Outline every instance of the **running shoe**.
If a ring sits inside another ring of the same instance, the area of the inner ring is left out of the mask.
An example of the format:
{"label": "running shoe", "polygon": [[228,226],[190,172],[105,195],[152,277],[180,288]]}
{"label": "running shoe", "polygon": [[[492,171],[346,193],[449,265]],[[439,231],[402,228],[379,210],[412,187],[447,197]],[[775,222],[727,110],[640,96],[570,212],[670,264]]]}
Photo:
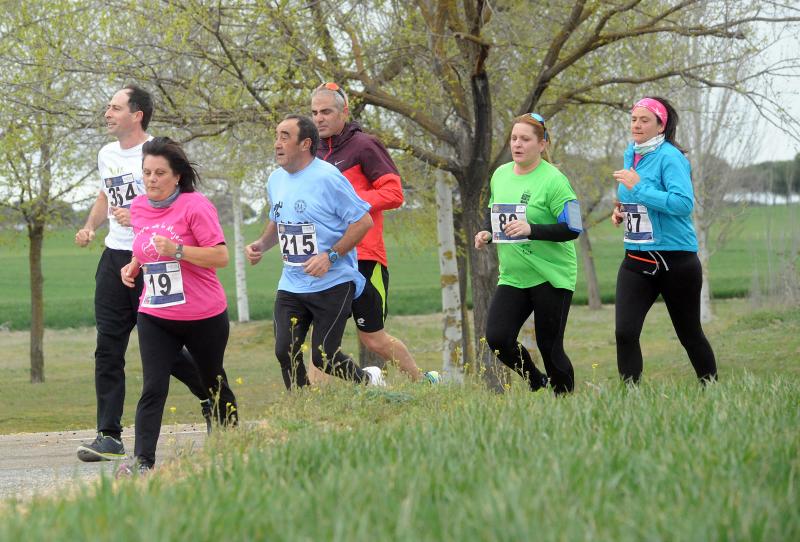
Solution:
{"label": "running shoe", "polygon": [[368,385],[372,386],[381,387],[386,387],[386,383],[383,376],[382,372],[380,368],[376,366],[371,366],[367,367],[363,367],[363,371],[367,373],[369,377]]}
{"label": "running shoe", "polygon": [[423,374],[423,379],[431,384],[436,384],[440,383],[441,379],[440,374],[436,371],[428,371]]}
{"label": "running shoe", "polygon": [[153,470],[153,466],[142,463],[136,460],[131,463],[121,463],[116,470],[115,474],[115,478],[119,479],[145,475],[149,473]]}
{"label": "running shoe", "polygon": [[212,402],[210,398],[205,400],[201,401],[201,407],[202,415],[206,422],[207,434],[211,434],[212,430],[213,413],[212,408]]}
{"label": "running shoe", "polygon": [[549,384],[549,380],[546,374],[540,372],[538,375],[534,375],[530,382],[530,387],[531,391],[537,391],[540,389],[546,388]]}
{"label": "running shoe", "polygon": [[86,462],[92,462],[118,460],[125,458],[125,450],[122,442],[110,436],[104,435],[100,432],[92,443],[79,446],[77,450],[77,456],[79,460]]}

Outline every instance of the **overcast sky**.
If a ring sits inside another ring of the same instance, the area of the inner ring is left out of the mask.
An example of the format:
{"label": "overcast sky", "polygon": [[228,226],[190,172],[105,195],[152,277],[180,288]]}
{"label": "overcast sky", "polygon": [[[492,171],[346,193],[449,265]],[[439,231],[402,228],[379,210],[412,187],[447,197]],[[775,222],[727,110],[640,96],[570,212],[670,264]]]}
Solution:
{"label": "overcast sky", "polygon": [[[768,160],[790,160],[800,152],[800,142],[789,137],[778,128],[762,121],[760,139],[762,143],[756,156],[756,162]],[[790,117],[782,119],[784,124],[793,123],[797,132],[797,125],[800,121],[800,69],[795,69],[796,78],[778,78],[774,80],[776,90],[779,90],[784,106],[790,113]],[[800,36],[796,33],[786,33],[771,47],[765,53],[765,65],[774,63],[781,59],[796,58],[800,55]]]}

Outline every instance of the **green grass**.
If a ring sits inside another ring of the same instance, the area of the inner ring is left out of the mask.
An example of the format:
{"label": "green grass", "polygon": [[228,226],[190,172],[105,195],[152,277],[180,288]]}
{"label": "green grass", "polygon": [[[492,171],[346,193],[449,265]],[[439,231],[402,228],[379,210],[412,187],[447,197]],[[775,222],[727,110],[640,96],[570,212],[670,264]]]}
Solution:
{"label": "green grass", "polygon": [[[796,207],[752,207],[737,223],[736,233],[724,248],[712,257],[711,276],[714,298],[744,297],[752,287],[754,275],[762,278],[768,271],[768,264],[787,246],[792,235],[798,235]],[[73,230],[58,230],[47,233],[43,257],[45,284],[45,325],[49,328],[64,328],[93,325],[94,273],[101,250],[101,239],[88,249],[80,249],[73,244]],[[390,308],[394,315],[437,313],[441,307],[441,293],[435,239],[409,230],[406,216],[394,221],[390,212],[387,216],[387,239],[391,270]],[[0,278],[0,323],[14,329],[27,329],[30,324],[30,310],[27,243],[25,237],[7,232],[0,232],[0,260],[4,266]],[[592,239],[603,302],[613,302],[616,275],[622,255],[621,233],[606,221],[592,230]],[[281,267],[277,252],[273,251],[261,265],[254,267],[247,266],[248,290],[252,319],[267,319],[272,317],[275,290]],[[233,264],[219,273],[228,294],[232,317],[236,316]],[[583,267],[579,264],[579,277],[574,303],[579,304],[587,302]],[[245,239],[249,241],[256,238],[263,226],[251,225],[246,228]],[[766,233],[770,228],[776,240],[771,247],[766,240]],[[232,239],[231,231],[226,231],[227,238]]]}
{"label": "green grass", "polygon": [[99,540],[112,530],[117,540],[512,540],[792,540],[800,536],[800,517],[796,512],[799,468],[800,381],[796,375],[759,376],[736,370],[724,383],[704,389],[688,381],[661,380],[630,391],[615,383],[599,383],[597,390],[562,399],[515,390],[503,396],[492,395],[478,386],[403,389],[392,393],[338,386],[296,394],[271,407],[262,427],[225,433],[189,461],[183,460],[141,482],[113,483],[108,479],[65,500],[40,499],[0,513],[0,540]]}
{"label": "green grass", "polygon": [[[705,328],[718,358],[721,382],[704,389],[698,385],[662,304],[656,304],[648,317],[642,339],[645,358],[644,384],[629,390],[618,383],[614,358],[612,306],[597,312],[574,306],[567,329],[566,348],[576,368],[576,394],[558,400],[546,391],[532,394],[512,375],[508,394],[494,395],[472,376],[463,387],[412,385],[391,369],[389,390],[356,387],[341,381],[291,394],[284,392],[272,350],[272,332],[268,321],[234,326],[225,363],[239,401],[244,428],[221,433],[189,457],[159,457],[159,470],[148,479],[117,482],[107,479],[72,492],[68,498],[41,498],[0,504],[0,540],[98,540],[113,532],[118,540],[545,540],[793,540],[800,537],[800,517],[796,512],[800,466],[800,307],[754,310],[744,299],[716,302],[717,319]],[[56,352],[49,362],[46,384],[28,385],[25,332],[1,332],[0,432],[90,427],[94,420],[92,328],[47,331],[48,347]],[[440,366],[438,315],[391,318],[390,329],[408,343],[423,368]],[[178,408],[168,421],[199,421],[198,407],[186,390],[174,385],[167,404]],[[129,352],[128,393],[124,423],[130,424],[141,381],[135,340]],[[354,351],[354,336],[349,331],[344,350]]]}
{"label": "green grass", "polygon": [[[5,376],[0,381],[0,433],[89,428],[95,424],[94,360],[95,334],[92,328],[46,331],[45,338],[45,384],[29,385],[28,333],[24,332],[0,332],[0,371]],[[782,372],[800,375],[800,309],[754,313],[746,300],[726,300],[715,303],[717,318],[704,328],[715,350],[723,380],[730,371],[746,369],[759,376]],[[264,418],[271,405],[284,399],[284,390],[274,353],[274,339],[270,321],[233,325],[225,362],[244,419]],[[616,380],[613,307],[607,306],[597,312],[581,306],[572,308],[564,345],[575,366],[577,393],[589,392],[586,381],[611,382]],[[646,379],[692,379],[693,372],[675,335],[663,303],[657,303],[648,316],[642,337]],[[387,329],[406,343],[424,370],[441,368],[441,317],[437,315],[418,316],[390,317]],[[134,331],[128,350],[127,389],[123,424],[132,424],[141,384],[141,369],[137,338]],[[199,421],[199,408],[193,396],[180,384],[173,381],[168,406],[176,406],[175,422]],[[343,346],[344,352],[357,353],[354,326],[348,326]],[[392,369],[389,382],[402,383],[404,378]]]}

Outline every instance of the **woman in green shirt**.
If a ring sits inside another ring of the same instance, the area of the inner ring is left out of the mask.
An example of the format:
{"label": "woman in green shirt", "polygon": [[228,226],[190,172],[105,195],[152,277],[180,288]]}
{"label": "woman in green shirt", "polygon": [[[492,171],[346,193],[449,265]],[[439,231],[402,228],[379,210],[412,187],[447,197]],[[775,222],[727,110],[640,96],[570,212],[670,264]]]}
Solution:
{"label": "woman in green shirt", "polygon": [[[563,347],[563,339],[577,274],[577,258],[573,241],[582,231],[580,210],[576,196],[566,177],[546,159],[549,139],[542,116],[532,113],[515,118],[509,140],[513,161],[499,167],[491,178],[491,196],[485,228],[475,235],[475,249],[482,249],[491,242],[498,245],[499,271],[498,287],[491,302],[487,321],[486,338],[488,344],[502,362],[526,379],[533,392],[550,383],[556,395],[574,390],[574,374],[571,362]],[[535,316],[536,343],[542,357],[547,375],[540,372],[534,364],[528,351],[518,341],[519,331],[532,312]]]}

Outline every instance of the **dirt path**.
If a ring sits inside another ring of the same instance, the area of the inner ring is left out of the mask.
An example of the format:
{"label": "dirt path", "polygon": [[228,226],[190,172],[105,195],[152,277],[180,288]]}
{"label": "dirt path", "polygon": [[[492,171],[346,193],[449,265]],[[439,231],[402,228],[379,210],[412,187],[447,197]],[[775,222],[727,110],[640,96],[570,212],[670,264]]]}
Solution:
{"label": "dirt path", "polygon": [[[73,431],[0,435],[0,501],[10,498],[26,499],[35,495],[50,494],[75,487],[77,482],[90,482],[99,478],[102,472],[113,473],[118,462],[83,463],[76,458],[76,448],[82,443],[92,441],[96,434],[94,430]],[[176,456],[177,452],[202,445],[205,439],[205,425],[173,425],[163,427],[157,450],[158,462],[162,464]],[[129,456],[133,451],[133,428],[126,428],[123,433],[123,441]]]}

